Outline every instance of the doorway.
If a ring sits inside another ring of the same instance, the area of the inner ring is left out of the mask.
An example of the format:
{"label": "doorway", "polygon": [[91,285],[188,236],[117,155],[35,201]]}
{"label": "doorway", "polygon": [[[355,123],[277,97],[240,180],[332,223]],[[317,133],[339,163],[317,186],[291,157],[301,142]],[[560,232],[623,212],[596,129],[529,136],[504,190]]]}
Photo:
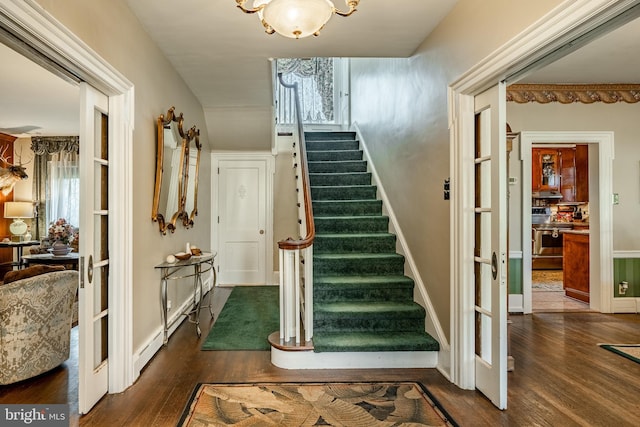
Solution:
{"label": "doorway", "polygon": [[[589,311],[589,287],[588,270],[589,256],[588,245],[580,245],[579,253],[574,252],[564,259],[567,249],[576,248],[575,244],[576,238],[587,240],[589,228],[589,171],[588,158],[589,146],[585,144],[534,144],[531,154],[532,185],[531,192],[532,241],[531,302],[532,312]],[[583,275],[576,275],[573,267],[577,267]]]}
{"label": "doorway", "polygon": [[[452,107],[450,111],[452,187],[451,232],[453,241],[451,255],[451,297],[452,301],[451,364],[451,380],[460,387],[470,389],[475,387],[474,346],[475,335],[471,333],[474,323],[474,292],[469,283],[473,283],[473,260],[466,255],[473,250],[473,226],[474,222],[473,189],[474,166],[464,154],[473,151],[474,134],[473,97],[506,78],[508,83],[515,82],[532,71],[552,62],[588,42],[585,36],[595,29],[602,29],[606,23],[609,29],[622,25],[619,18],[638,1],[620,2],[605,9],[602,1],[594,2],[566,4],[550,13],[548,17],[556,18],[563,14],[563,19],[546,19],[519,35],[517,41],[510,48],[497,51],[452,83],[449,88],[449,103]],[[600,280],[599,292],[592,298],[591,305],[605,312],[611,312],[612,296],[606,291],[612,288],[613,273],[611,263],[593,263],[599,270],[590,272]],[[599,256],[611,260],[612,250],[612,220],[610,210],[600,209],[603,204],[594,210],[599,214]],[[601,176],[612,176],[613,134],[602,133],[602,140],[580,141],[586,143],[608,140],[606,144],[598,144],[598,157]],[[603,203],[612,192],[611,186],[600,185],[599,196]],[[530,272],[530,245],[523,245],[529,256],[523,256],[523,262]],[[531,225],[531,213],[528,205],[529,211],[523,211],[527,223]],[[526,235],[522,235],[523,241],[530,241],[530,229]],[[531,186],[529,169],[529,179],[524,171],[523,178]],[[530,291],[531,281],[525,276]]]}
{"label": "doorway", "polygon": [[[116,247],[109,261],[109,272],[107,305],[109,309],[107,324],[109,348],[108,355],[110,366],[108,377],[108,389],[110,393],[121,392],[135,380],[132,344],[132,293],[133,249],[130,237],[132,233],[133,145],[133,114],[134,108],[133,85],[112,67],[50,15],[36,5],[26,2],[4,2],[0,16],[0,41],[57,75],[77,83],[88,82],[95,88],[108,96],[110,119],[108,123],[108,159],[112,166],[102,178],[109,181],[110,198],[105,221],[111,231],[108,241],[109,247]],[[81,413],[87,412],[91,406],[79,409]],[[81,267],[81,276],[85,276],[86,270]],[[99,262],[94,268],[102,268]],[[117,143],[112,142],[117,137]]]}
{"label": "doorway", "polygon": [[612,298],[607,291],[607,284],[612,282],[612,272],[611,268],[613,256],[612,251],[612,204],[606,203],[607,195],[612,194],[613,132],[526,132],[521,132],[521,138],[522,184],[521,188],[522,200],[522,244],[523,260],[522,264],[523,308],[525,315],[533,312],[532,299],[533,246],[525,243],[531,241],[532,224],[534,224],[532,210],[532,149],[536,146],[547,147],[579,143],[588,145],[589,167],[589,237],[589,309],[608,313]]}

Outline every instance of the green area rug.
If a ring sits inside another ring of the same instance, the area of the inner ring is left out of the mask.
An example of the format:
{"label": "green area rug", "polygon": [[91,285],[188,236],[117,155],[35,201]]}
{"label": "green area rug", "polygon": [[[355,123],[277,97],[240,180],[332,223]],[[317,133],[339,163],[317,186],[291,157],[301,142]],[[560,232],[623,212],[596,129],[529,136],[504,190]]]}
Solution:
{"label": "green area rug", "polygon": [[220,314],[210,331],[202,346],[202,350],[271,350],[268,341],[268,336],[275,331],[279,330],[279,288],[275,286],[241,286],[233,289]]}
{"label": "green area rug", "polygon": [[637,363],[640,363],[640,344],[598,344],[603,348],[624,357]]}
{"label": "green area rug", "polygon": [[201,384],[196,387],[178,425],[183,427],[222,426],[230,425],[243,426],[347,426],[353,427],[390,426],[458,426],[424,385],[416,382],[365,382],[361,383],[268,383],[246,384]]}

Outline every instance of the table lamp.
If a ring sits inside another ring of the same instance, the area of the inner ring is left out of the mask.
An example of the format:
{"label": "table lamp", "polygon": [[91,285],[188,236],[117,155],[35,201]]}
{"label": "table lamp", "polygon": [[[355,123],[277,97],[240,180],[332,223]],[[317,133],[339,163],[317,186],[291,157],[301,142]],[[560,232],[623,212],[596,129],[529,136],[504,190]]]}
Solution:
{"label": "table lamp", "polygon": [[9,229],[12,235],[12,240],[17,241],[21,241],[28,228],[26,223],[22,220],[25,218],[33,218],[34,212],[32,202],[5,202],[4,207],[4,218],[13,218],[13,222],[9,225]]}

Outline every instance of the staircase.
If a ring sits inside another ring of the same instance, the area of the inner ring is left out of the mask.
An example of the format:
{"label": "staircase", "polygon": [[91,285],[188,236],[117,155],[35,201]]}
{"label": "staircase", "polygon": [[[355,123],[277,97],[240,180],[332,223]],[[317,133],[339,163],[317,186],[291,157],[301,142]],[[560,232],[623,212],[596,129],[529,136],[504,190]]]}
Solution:
{"label": "staircase", "polygon": [[425,332],[425,309],[413,300],[414,280],[404,275],[404,257],[396,252],[396,236],[389,233],[389,218],[382,215],[382,202],[376,199],[377,188],[371,184],[372,178],[353,132],[305,132],[316,235],[314,243],[314,352],[392,352],[439,351],[439,343]]}

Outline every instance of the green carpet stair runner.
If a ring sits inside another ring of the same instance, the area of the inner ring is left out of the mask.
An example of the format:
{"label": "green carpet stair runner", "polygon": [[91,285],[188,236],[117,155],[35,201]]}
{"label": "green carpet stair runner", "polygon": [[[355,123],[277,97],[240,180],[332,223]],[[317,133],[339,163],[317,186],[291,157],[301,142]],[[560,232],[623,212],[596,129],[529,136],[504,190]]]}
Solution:
{"label": "green carpet stair runner", "polygon": [[314,352],[438,351],[439,343],[425,331],[425,309],[413,301],[414,280],[404,275],[404,257],[396,252],[396,236],[389,233],[389,219],[382,214],[382,202],[377,199],[377,188],[371,184],[371,173],[367,172],[367,164],[353,132],[305,132],[316,235],[314,246]]}

